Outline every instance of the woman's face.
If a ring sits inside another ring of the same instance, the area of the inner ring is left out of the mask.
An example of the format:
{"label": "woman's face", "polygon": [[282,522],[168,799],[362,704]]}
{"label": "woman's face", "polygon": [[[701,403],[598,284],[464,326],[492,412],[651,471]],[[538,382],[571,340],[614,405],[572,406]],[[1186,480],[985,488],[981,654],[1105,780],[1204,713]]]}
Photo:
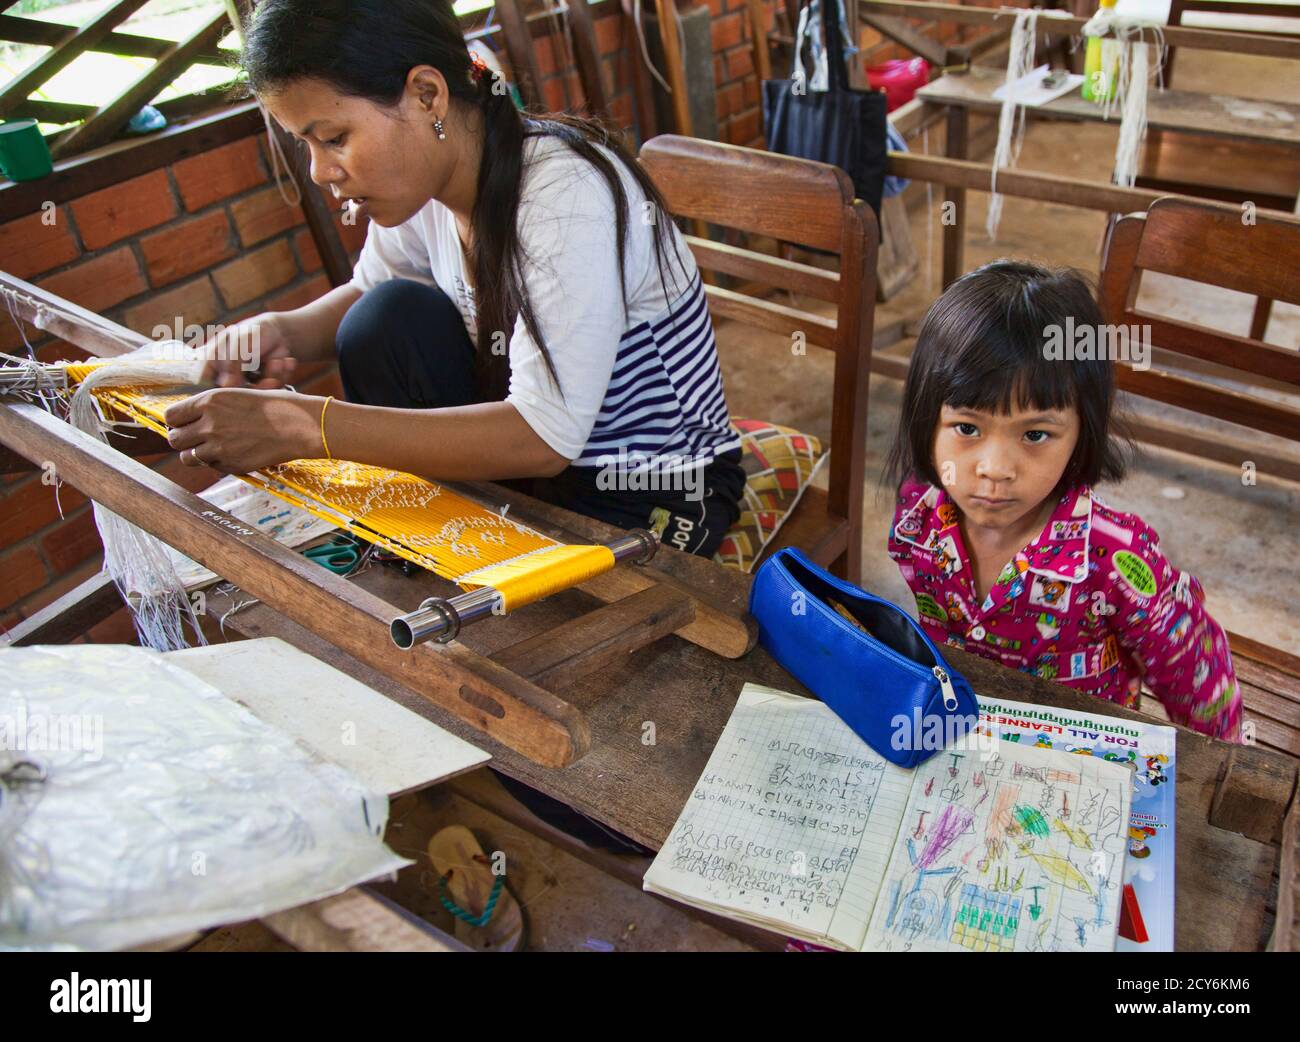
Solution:
{"label": "woman's face", "polygon": [[453,134],[439,142],[431,124],[436,117],[447,120],[448,104],[445,81],[435,69],[424,67],[411,73],[405,91],[395,106],[389,107],[361,98],[345,95],[320,79],[302,77],[261,98],[273,117],[309,150],[311,180],[338,198],[353,202],[353,221],[368,217],[384,227],[397,226],[412,216],[440,192],[453,172],[458,151]]}
{"label": "woman's face", "polygon": [[968,519],[985,528],[1012,529],[1034,514],[1055,489],[1071,459],[1081,428],[1075,408],[1048,410],[1015,408],[1008,414],[942,406],[933,445],[934,465],[948,494]]}

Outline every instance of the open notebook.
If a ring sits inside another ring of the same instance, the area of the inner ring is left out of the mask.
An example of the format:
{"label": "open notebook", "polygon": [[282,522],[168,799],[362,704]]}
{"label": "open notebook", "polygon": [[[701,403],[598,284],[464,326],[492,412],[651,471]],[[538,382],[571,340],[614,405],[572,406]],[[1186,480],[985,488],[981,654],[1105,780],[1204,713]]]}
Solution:
{"label": "open notebook", "polygon": [[941,751],[915,770],[900,769],[876,754],[822,703],[748,683],[676,825],[644,878],[644,888],[709,911],[842,950],[1111,951],[1115,943],[1131,795],[1129,770],[1097,758],[985,739]]}

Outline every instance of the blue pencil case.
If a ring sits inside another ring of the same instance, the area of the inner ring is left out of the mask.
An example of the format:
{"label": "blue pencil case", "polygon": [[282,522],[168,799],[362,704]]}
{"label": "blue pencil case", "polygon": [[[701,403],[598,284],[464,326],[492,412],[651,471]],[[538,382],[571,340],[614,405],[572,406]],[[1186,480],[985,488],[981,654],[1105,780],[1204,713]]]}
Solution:
{"label": "blue pencil case", "polygon": [[976,725],[979,705],[967,680],[950,668],[931,639],[908,614],[890,602],[866,592],[815,565],[797,548],[782,548],[755,573],[749,609],[759,624],[759,643],[784,667],[829,707],[876,752],[897,765],[912,769]]}

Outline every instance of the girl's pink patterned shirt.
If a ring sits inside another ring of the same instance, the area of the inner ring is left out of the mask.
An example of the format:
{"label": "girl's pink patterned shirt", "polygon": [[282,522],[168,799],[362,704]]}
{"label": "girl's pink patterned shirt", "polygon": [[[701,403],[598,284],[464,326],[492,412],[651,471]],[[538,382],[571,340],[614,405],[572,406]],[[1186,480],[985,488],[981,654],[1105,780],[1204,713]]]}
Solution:
{"label": "girl's pink patterned shirt", "polygon": [[916,599],[921,623],[935,640],[1125,706],[1135,707],[1142,684],[1161,700],[1172,720],[1202,733],[1236,739],[1240,725],[1241,700],[1225,633],[1204,609],[1204,591],[1195,576],[1175,570],[1161,552],[1157,534],[1138,517],[1105,507],[1085,485],[1063,495],[1040,535],[1008,562],[983,601],[977,603],[970,562],[959,528],[957,507],[940,487],[909,479],[902,484],[888,548]]}

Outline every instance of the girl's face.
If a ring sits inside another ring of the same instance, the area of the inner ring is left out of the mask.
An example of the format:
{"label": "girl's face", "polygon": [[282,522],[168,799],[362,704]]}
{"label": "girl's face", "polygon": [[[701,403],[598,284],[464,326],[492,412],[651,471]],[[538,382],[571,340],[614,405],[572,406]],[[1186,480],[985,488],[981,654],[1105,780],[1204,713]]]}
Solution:
{"label": "girl's face", "polygon": [[338,198],[354,202],[354,222],[369,217],[381,226],[394,227],[411,217],[445,186],[453,171],[459,150],[449,129],[447,141],[438,141],[431,123],[439,116],[449,125],[445,79],[431,66],[412,70],[405,92],[395,107],[389,108],[363,98],[344,95],[322,80],[307,78],[296,80],[261,99],[277,122],[303,143],[310,154],[310,176],[315,183]]}
{"label": "girl's face", "polygon": [[1076,409],[1044,410],[1013,410],[1008,414],[942,406],[933,446],[934,466],[947,492],[970,522],[986,528],[1013,529],[1021,522],[1031,519],[1055,489],[1072,456],[1079,434],[1079,421]]}

